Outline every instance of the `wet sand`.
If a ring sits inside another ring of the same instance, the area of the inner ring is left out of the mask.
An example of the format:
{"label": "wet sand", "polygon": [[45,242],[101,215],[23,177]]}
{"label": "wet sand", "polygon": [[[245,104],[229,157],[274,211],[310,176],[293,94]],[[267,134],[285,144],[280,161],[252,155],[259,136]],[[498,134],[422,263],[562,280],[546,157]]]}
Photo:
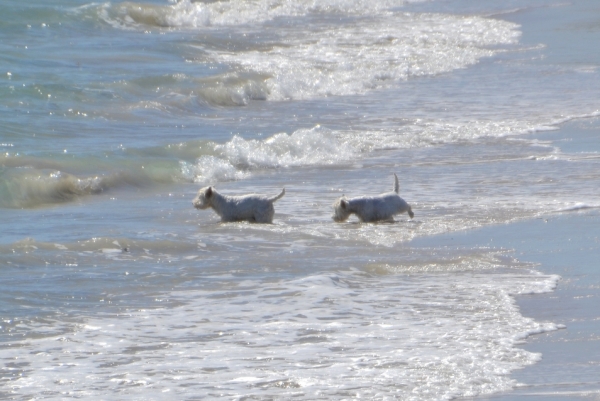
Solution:
{"label": "wet sand", "polygon": [[478,398],[476,400],[513,400],[532,399],[555,400],[580,399],[600,399],[600,212],[593,209],[582,209],[528,221],[490,227],[459,233],[453,233],[432,238],[414,241],[414,246],[426,246],[432,242],[450,247],[470,247],[474,245],[499,249],[506,248],[514,250],[511,254],[520,261],[538,263],[537,270],[545,274],[557,274],[562,277],[555,291],[545,294],[518,296],[517,301],[523,315],[539,321],[548,321],[566,326],[560,330],[528,337],[521,346],[526,350],[542,354],[542,361],[510,374],[520,384],[514,391]]}

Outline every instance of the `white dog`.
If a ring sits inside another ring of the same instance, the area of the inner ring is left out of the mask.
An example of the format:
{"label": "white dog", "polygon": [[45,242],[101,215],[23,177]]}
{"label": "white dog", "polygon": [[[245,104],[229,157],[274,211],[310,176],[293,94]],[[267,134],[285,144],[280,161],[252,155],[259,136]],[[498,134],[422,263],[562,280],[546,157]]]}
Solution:
{"label": "white dog", "polygon": [[385,193],[380,195],[369,197],[357,197],[349,199],[343,196],[334,203],[334,211],[333,220],[337,222],[342,222],[348,219],[351,214],[357,215],[361,222],[388,221],[393,221],[393,216],[402,213],[407,212],[411,219],[415,216],[410,205],[398,195],[399,189],[398,176],[394,174],[395,179],[393,192]]}
{"label": "white dog", "polygon": [[212,187],[206,187],[199,190],[197,195],[192,202],[194,207],[198,209],[206,209],[210,207],[220,216],[222,222],[246,221],[260,223],[271,223],[274,215],[274,208],[273,203],[285,195],[285,189],[278,195],[271,197],[263,195],[252,194],[240,196],[233,196],[221,195]]}

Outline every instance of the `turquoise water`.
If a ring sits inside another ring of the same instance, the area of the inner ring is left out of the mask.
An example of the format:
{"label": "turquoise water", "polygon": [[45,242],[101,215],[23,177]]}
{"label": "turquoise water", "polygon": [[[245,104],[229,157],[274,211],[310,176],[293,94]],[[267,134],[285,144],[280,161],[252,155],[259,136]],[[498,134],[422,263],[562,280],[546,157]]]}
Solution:
{"label": "turquoise water", "polygon": [[[595,126],[599,113],[598,6],[589,0],[564,3],[530,0],[503,2],[424,2],[333,0],[321,3],[261,1],[88,3],[59,0],[34,5],[0,1],[3,20],[0,24],[0,286],[2,396],[9,399],[110,398],[128,399],[269,398],[338,399],[361,397],[381,399],[445,399],[507,392],[518,385],[509,373],[537,362],[541,356],[516,346],[526,335],[562,328],[559,323],[523,317],[513,295],[555,291],[559,276],[539,274],[533,261],[516,257],[510,250],[485,246],[449,249],[442,244],[424,248],[411,245],[414,239],[504,224],[511,224],[598,208],[600,147]],[[199,189],[208,184],[225,194],[276,193],[285,187],[272,224],[222,223],[212,211],[196,211],[190,203]],[[333,223],[331,206],[339,196],[373,195],[391,190],[394,171],[400,178],[400,195],[412,205],[416,218],[398,216],[394,224]],[[559,129],[570,120],[577,128]]]}

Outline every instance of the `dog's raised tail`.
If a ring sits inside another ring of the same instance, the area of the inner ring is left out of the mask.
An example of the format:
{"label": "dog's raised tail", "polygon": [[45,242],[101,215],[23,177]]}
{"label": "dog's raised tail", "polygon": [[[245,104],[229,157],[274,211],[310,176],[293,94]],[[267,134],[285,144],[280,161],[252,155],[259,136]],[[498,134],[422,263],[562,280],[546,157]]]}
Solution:
{"label": "dog's raised tail", "polygon": [[394,185],[394,192],[398,194],[399,194],[399,183],[397,175],[394,172],[394,180],[395,178]]}
{"label": "dog's raised tail", "polygon": [[284,196],[285,194],[285,188],[283,188],[280,194],[277,195],[269,199],[272,202],[274,202],[278,200]]}

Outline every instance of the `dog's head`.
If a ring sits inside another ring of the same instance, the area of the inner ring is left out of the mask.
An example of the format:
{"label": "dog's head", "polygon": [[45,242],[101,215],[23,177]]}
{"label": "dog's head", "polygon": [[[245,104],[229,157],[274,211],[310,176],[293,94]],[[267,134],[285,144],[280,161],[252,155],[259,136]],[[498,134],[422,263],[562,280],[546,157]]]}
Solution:
{"label": "dog's head", "polygon": [[348,209],[348,202],[345,196],[340,197],[333,205],[334,210],[334,214],[332,217],[334,221],[338,222],[342,222],[348,219],[350,215],[350,211]]}
{"label": "dog's head", "polygon": [[208,209],[211,205],[211,200],[214,191],[212,187],[206,187],[199,190],[196,196],[192,202],[193,206],[198,209]]}

